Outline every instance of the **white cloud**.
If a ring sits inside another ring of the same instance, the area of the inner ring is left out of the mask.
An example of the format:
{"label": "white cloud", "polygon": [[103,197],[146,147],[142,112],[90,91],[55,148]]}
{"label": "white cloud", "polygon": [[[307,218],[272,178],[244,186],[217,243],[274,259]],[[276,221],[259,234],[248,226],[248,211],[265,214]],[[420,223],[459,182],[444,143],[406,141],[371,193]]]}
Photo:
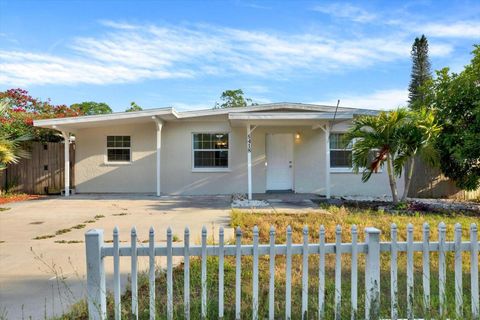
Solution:
{"label": "white cloud", "polygon": [[387,110],[396,108],[400,106],[404,106],[407,104],[408,96],[408,90],[400,89],[392,89],[390,90],[381,90],[366,94],[356,95],[347,94],[345,95],[340,95],[330,101],[314,102],[319,104],[336,105],[337,99],[341,99],[340,106],[344,107],[361,108],[380,110]]}
{"label": "white cloud", "polygon": [[473,38],[480,39],[480,21],[462,21],[464,22],[448,23],[430,23],[423,25],[417,25],[416,28],[418,31],[432,37],[459,38]]}
{"label": "white cloud", "polygon": [[320,5],[313,8],[313,10],[330,15],[334,17],[342,18],[362,23],[369,22],[375,19],[377,16],[361,8],[352,5],[348,3],[334,3],[332,4],[324,5]]}
{"label": "white cloud", "polygon": [[[151,79],[165,79],[191,77],[202,75],[245,74],[253,76],[284,78],[296,74],[337,72],[355,68],[365,68],[380,62],[388,62],[409,57],[411,44],[409,39],[396,36],[343,38],[319,36],[315,34],[282,34],[250,31],[238,29],[199,25],[184,27],[145,25],[138,25],[120,22],[101,21],[107,32],[96,36],[75,38],[63,56],[44,53],[0,50],[0,83],[10,86],[37,84],[99,84],[126,83]],[[433,46],[432,54],[447,55],[452,49],[448,45],[440,44]]]}

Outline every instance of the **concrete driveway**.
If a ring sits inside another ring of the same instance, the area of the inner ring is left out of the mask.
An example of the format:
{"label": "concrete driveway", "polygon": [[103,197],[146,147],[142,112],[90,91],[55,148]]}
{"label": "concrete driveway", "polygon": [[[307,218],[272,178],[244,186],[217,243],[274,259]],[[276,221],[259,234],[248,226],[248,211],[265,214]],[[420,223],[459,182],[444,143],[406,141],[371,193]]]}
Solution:
{"label": "concrete driveway", "polygon": [[[114,226],[118,226],[120,231],[120,241],[128,242],[130,238],[130,228],[135,225],[140,242],[147,240],[150,226],[155,228],[157,242],[164,243],[166,238],[166,229],[171,226],[174,235],[183,240],[183,233],[186,226],[190,227],[191,241],[199,243],[202,225],[206,226],[210,238],[213,232],[218,240],[218,226],[224,226],[227,239],[233,235],[233,230],[229,227],[230,217],[230,199],[226,197],[163,197],[127,195],[76,195],[69,198],[51,197],[44,199],[2,205],[10,210],[0,211],[0,318],[17,319],[32,317],[32,319],[44,319],[45,312],[48,316],[61,314],[69,305],[82,297],[84,293],[85,273],[85,262],[84,233],[90,229],[103,229],[105,241],[111,240]],[[125,275],[129,272],[129,258],[122,258],[121,268]],[[107,257],[106,264],[107,274],[113,271],[111,259]],[[147,268],[147,259],[139,261],[140,268]],[[165,259],[159,259],[160,267],[165,265]],[[111,289],[111,284],[107,275],[107,285]],[[149,245],[144,242],[138,245]],[[180,241],[173,245],[181,245]]]}

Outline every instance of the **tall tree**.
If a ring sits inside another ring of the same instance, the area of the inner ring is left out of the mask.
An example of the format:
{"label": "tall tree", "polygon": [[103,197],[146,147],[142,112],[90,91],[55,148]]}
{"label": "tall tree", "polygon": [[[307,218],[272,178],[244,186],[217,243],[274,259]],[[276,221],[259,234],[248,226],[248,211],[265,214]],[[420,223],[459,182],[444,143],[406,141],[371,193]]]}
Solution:
{"label": "tall tree", "polygon": [[251,99],[247,98],[244,97],[244,93],[242,89],[237,89],[235,90],[227,90],[223,92],[220,98],[223,102],[222,104],[216,104],[214,108],[217,109],[229,108],[244,107],[251,105],[255,105],[253,104]]}
{"label": "tall tree", "polygon": [[131,102],[130,105],[131,106],[124,111],[127,112],[142,111],[143,109],[143,108],[139,106],[139,105],[134,102]]}
{"label": "tall tree", "polygon": [[411,80],[409,86],[409,107],[412,109],[418,109],[425,104],[426,98],[426,93],[422,88],[431,78],[431,67],[428,55],[428,41],[424,34],[419,38],[415,38],[411,52],[412,63]]}
{"label": "tall tree", "polygon": [[470,190],[474,190],[480,187],[480,45],[474,45],[473,58],[470,64],[465,66],[464,70],[458,74],[450,73],[448,67],[436,72],[438,77],[429,84],[429,107],[436,111],[442,130],[435,144],[440,156],[440,167],[444,175],[454,180],[459,188]]}
{"label": "tall tree", "polygon": [[105,114],[112,113],[112,109],[105,103],[101,102],[101,103],[90,101],[86,102],[85,102],[73,104],[71,106],[72,109],[77,110],[81,113],[85,115],[92,115]]}

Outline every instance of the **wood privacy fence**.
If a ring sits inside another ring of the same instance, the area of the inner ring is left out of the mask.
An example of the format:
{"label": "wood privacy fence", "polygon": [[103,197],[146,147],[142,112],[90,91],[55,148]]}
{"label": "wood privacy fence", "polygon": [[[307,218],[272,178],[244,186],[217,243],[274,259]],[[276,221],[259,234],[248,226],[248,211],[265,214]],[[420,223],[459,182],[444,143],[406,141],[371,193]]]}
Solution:
{"label": "wood privacy fence", "polygon": [[445,198],[463,200],[480,200],[480,187],[476,190],[470,191],[463,190],[457,187],[454,181],[444,176],[438,168],[433,168],[426,163],[418,155],[415,159],[415,163],[414,170],[409,190],[408,197],[415,198]]}
{"label": "wood privacy fence", "polygon": [[275,244],[275,229],[270,229],[270,244],[259,244],[259,232],[257,226],[253,230],[253,245],[241,245],[242,230],[236,229],[236,245],[225,245],[223,229],[219,230],[219,245],[207,245],[207,230],[203,228],[200,246],[191,246],[189,228],[185,230],[183,246],[172,246],[172,230],[168,228],[166,245],[162,246],[155,243],[155,233],[153,228],[150,229],[148,247],[137,247],[137,235],[135,227],[131,232],[131,245],[119,246],[119,233],[116,227],[113,233],[113,245],[103,244],[103,230],[90,230],[85,234],[87,263],[87,293],[89,315],[90,319],[106,319],[106,289],[104,263],[105,257],[113,257],[114,267],[113,289],[114,303],[114,315],[116,320],[121,318],[120,256],[131,256],[131,313],[134,319],[138,318],[138,256],[149,257],[149,307],[150,319],[155,319],[155,257],[162,256],[167,258],[167,319],[173,319],[173,265],[172,260],[174,256],[184,257],[184,311],[185,319],[190,319],[190,257],[195,256],[201,257],[201,315],[204,320],[207,314],[207,256],[218,256],[218,318],[224,318],[224,256],[235,256],[235,319],[241,319],[241,256],[253,256],[252,285],[252,314],[254,320],[258,319],[259,293],[259,256],[269,256],[269,320],[279,316],[274,314],[275,296],[275,256],[284,255],[286,259],[285,318],[291,319],[292,289],[292,255],[300,255],[302,259],[302,288],[301,301],[302,319],[307,318],[308,296],[309,256],[315,255],[319,258],[318,283],[318,319],[325,319],[325,254],[335,254],[335,294],[334,299],[335,319],[340,319],[342,288],[341,283],[342,255],[351,255],[351,314],[353,319],[358,318],[358,254],[365,254],[365,319],[378,319],[381,299],[380,292],[380,253],[387,253],[391,255],[390,280],[391,319],[398,319],[398,271],[397,253],[406,251],[407,259],[407,301],[400,301],[401,305],[406,305],[408,319],[414,319],[414,252],[422,252],[422,261],[423,303],[426,311],[431,308],[430,280],[430,252],[438,252],[439,306],[439,314],[442,319],[445,314],[446,293],[445,289],[447,268],[446,259],[446,252],[454,252],[455,314],[460,319],[463,313],[462,252],[470,252],[471,296],[472,319],[479,319],[479,288],[478,253],[479,247],[477,226],[473,223],[470,228],[470,241],[462,243],[462,229],[460,224],[455,225],[454,242],[446,241],[446,226],[442,221],[439,225],[439,236],[437,242],[430,242],[430,231],[428,223],[423,225],[423,242],[413,242],[413,225],[408,225],[406,242],[397,242],[397,228],[394,223],[391,227],[391,242],[380,242],[380,231],[375,228],[365,228],[365,243],[358,243],[357,227],[353,226],[351,231],[352,243],[342,243],[341,227],[336,227],[336,243],[325,243],[325,228],[321,226],[319,232],[319,243],[308,243],[308,227],[303,228],[303,244],[292,244],[292,230],[288,226],[285,244]]}
{"label": "wood privacy fence", "polygon": [[[14,192],[23,192],[33,194],[39,194],[60,193],[64,188],[64,144],[55,142],[33,142],[29,145],[30,157],[27,159],[22,159],[16,164],[9,165],[6,170],[0,172],[3,177],[0,181],[4,182],[0,188]],[[70,176],[71,186],[74,186],[74,171],[73,167],[75,162],[75,144],[70,144]]]}

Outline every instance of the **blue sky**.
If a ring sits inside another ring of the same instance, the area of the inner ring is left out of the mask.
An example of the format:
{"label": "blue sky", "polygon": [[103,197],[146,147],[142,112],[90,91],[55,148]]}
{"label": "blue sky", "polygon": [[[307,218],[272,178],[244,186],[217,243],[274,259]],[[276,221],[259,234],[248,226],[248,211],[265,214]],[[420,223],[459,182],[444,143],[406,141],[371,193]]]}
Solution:
{"label": "blue sky", "polygon": [[16,87],[28,89],[33,96],[52,99],[52,103],[67,104],[84,101],[106,102],[116,111],[122,111],[133,101],[145,108],[172,106],[181,110],[213,107],[223,90],[242,88],[248,97],[259,103],[288,101],[295,102],[333,104],[340,98],[342,106],[389,109],[405,103],[411,67],[410,48],[415,37],[425,33],[429,39],[432,69],[448,66],[456,72],[469,62],[473,44],[480,43],[480,1],[368,1],[364,2],[282,1],[21,1],[0,1],[0,90]]}

